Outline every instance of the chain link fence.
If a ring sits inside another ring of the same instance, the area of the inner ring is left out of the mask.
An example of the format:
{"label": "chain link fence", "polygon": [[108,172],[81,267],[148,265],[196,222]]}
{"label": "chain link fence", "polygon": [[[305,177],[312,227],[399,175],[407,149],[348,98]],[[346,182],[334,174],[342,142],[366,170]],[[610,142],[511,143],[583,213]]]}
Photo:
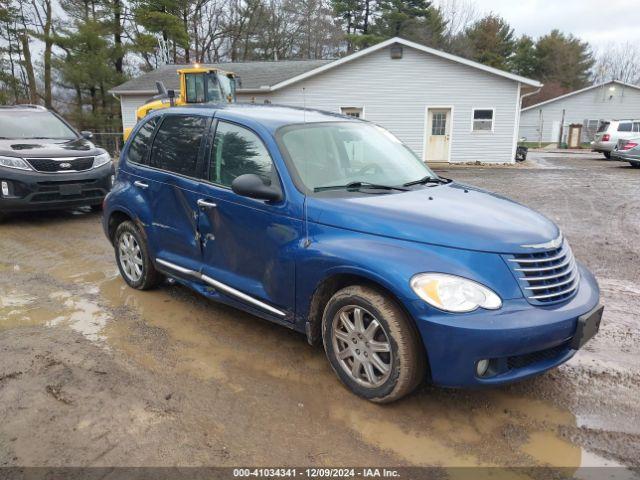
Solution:
{"label": "chain link fence", "polygon": [[122,132],[94,132],[93,137],[91,141],[98,146],[107,150],[113,159],[118,159],[124,143]]}

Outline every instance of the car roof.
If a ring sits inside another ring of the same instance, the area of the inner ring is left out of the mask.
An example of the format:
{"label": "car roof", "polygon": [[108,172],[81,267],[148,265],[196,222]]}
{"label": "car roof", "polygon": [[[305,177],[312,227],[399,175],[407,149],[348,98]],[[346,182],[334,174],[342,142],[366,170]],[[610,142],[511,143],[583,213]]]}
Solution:
{"label": "car roof", "polygon": [[201,105],[189,105],[159,110],[155,112],[166,114],[170,111],[174,113],[187,113],[195,111],[220,112],[222,117],[232,120],[237,120],[241,123],[245,121],[258,123],[270,130],[274,131],[282,126],[294,124],[343,121],[356,122],[361,121],[341,114],[313,109],[269,104],[261,105],[246,103],[235,103],[233,104]]}

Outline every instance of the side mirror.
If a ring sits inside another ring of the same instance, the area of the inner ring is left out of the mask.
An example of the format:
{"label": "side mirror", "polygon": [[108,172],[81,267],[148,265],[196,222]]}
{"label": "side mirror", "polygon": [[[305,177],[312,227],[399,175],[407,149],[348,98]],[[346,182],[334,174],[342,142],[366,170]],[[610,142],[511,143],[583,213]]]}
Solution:
{"label": "side mirror", "polygon": [[258,175],[254,174],[244,174],[237,177],[232,183],[231,187],[233,192],[239,195],[260,200],[275,201],[282,199],[282,193],[275,187],[266,185]]}
{"label": "side mirror", "polygon": [[90,131],[80,131],[82,138],[89,140],[93,138],[93,133]]}

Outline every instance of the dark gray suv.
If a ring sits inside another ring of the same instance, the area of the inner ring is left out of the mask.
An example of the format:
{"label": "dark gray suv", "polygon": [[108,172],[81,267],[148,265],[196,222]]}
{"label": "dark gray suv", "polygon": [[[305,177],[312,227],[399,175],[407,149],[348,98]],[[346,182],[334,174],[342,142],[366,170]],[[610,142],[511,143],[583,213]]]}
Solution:
{"label": "dark gray suv", "polygon": [[90,133],[80,134],[59,116],[43,107],[31,105],[0,107],[0,219],[10,212],[33,210],[44,210],[84,206],[99,209],[114,180],[114,167],[109,154],[89,141]]}

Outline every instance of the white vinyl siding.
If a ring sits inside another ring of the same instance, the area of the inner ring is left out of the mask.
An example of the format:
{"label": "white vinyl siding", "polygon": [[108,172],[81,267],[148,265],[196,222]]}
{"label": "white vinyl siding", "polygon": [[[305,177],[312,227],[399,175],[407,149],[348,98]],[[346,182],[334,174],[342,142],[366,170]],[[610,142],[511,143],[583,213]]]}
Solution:
{"label": "white vinyl siding", "polygon": [[136,112],[137,108],[145,104],[147,100],[153,96],[153,94],[146,94],[142,95],[121,95],[120,99],[121,101],[121,108],[123,129],[133,127],[136,123]]}
{"label": "white vinyl siding", "polygon": [[[262,103],[266,98],[274,104],[302,106],[336,112],[343,105],[363,105],[366,111],[366,119],[387,128],[410,147],[422,158],[423,152],[426,107],[432,105],[450,105],[454,107],[451,135],[451,162],[481,162],[512,163],[515,123],[519,100],[517,82],[455,62],[404,46],[402,59],[391,60],[388,47],[276,91],[263,94],[245,95],[257,103]],[[472,135],[470,131],[473,109],[478,105],[491,105],[495,109],[493,133],[486,135]]]}
{"label": "white vinyl siding", "polygon": [[[427,106],[446,105],[452,107],[450,155],[450,162],[465,162],[512,163],[519,113],[520,85],[517,81],[408,47],[404,46],[402,59],[390,59],[389,46],[272,92],[258,93],[238,92],[238,102],[270,103],[319,109],[331,112],[341,112],[342,107],[360,107],[366,119],[387,128],[423,158]],[[471,131],[473,109],[488,106],[494,111],[492,130],[481,134]],[[123,95],[123,124],[135,119],[124,110],[135,110],[134,103],[141,104],[146,97],[131,100]]]}
{"label": "white vinyl siding", "polygon": [[[565,132],[569,124],[583,124],[583,142],[591,141],[594,131],[593,126],[595,121],[618,119],[636,119],[640,117],[640,89],[616,84],[614,92],[608,89],[613,85],[609,83],[598,87],[536,107],[523,111],[520,120],[520,136],[525,136],[529,142],[557,142],[557,135],[562,117],[562,110],[565,109]],[[589,128],[584,128],[584,120],[589,120]]]}

